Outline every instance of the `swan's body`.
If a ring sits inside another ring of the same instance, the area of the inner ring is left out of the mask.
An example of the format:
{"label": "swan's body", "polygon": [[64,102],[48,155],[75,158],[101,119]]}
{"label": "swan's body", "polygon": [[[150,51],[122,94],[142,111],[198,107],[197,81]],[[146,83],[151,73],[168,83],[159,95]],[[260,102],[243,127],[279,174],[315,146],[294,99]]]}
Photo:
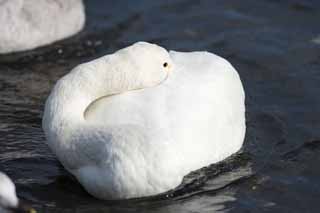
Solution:
{"label": "swan's body", "polygon": [[[106,199],[130,198],[157,194],[173,188],[180,184],[184,176],[192,171],[224,159],[233,153],[239,150],[242,145],[245,133],[244,98],[244,92],[238,74],[228,62],[218,56],[205,52],[181,53],[172,51],[168,53],[160,47],[146,43],[138,43],[126,49],[133,52],[133,61],[145,62],[148,69],[139,74],[140,67],[123,66],[128,70],[123,72],[119,67],[117,72],[112,72],[112,66],[116,66],[116,60],[108,59],[119,55],[125,62],[127,58],[117,52],[76,68],[57,83],[47,101],[43,122],[44,130],[46,134],[48,143],[65,167],[79,180],[89,193],[99,198]],[[165,71],[161,70],[152,74],[157,68],[153,67],[152,63],[157,64],[162,58],[173,67],[167,76],[162,76]],[[137,56],[138,51],[146,49],[151,49],[146,56]],[[160,75],[152,79],[156,73]],[[140,78],[149,79],[144,82]]]}
{"label": "swan's body", "polygon": [[19,203],[16,193],[15,185],[7,175],[1,172],[0,173],[0,212],[4,212],[6,208],[13,208],[18,207],[18,203]]}
{"label": "swan's body", "polygon": [[48,1],[40,0],[0,0],[0,24],[1,28],[0,39],[0,53],[7,53],[32,49],[41,46],[49,44],[53,42],[70,36],[77,33],[83,28],[85,20],[84,6],[83,5],[82,0],[52,0]]}
{"label": "swan's body", "polygon": [[0,173],[0,213],[9,213],[13,212],[30,213],[35,213],[37,212],[33,209],[22,204],[20,203],[18,198],[16,194],[16,188],[14,184],[10,178],[5,174],[1,172]]}

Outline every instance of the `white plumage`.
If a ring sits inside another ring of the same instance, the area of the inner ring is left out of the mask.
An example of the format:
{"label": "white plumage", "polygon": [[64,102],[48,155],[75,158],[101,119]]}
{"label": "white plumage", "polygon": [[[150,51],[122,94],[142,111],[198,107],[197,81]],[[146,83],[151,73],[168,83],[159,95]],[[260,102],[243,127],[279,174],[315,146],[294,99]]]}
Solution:
{"label": "white plumage", "polygon": [[16,193],[15,185],[7,175],[1,172],[0,173],[0,212],[5,212],[7,208],[17,208],[19,202]]}
{"label": "white plumage", "polygon": [[75,34],[83,28],[85,20],[84,6],[83,5],[82,0],[52,0],[48,1],[40,0],[0,0],[0,24],[1,28],[0,33],[0,53],[7,53],[32,49],[40,46],[47,45]]}
{"label": "white plumage", "polygon": [[192,171],[224,159],[241,148],[245,133],[245,118],[244,91],[237,72],[225,59],[207,52],[195,52],[185,53],[172,51],[168,52],[160,46],[143,42],[139,42],[117,52],[78,66],[57,82],[46,103],[43,121],[43,128],[46,134],[48,144],[68,171],[74,174],[89,193],[101,199],[117,199],[147,196],[164,192],[178,186],[185,175]]}

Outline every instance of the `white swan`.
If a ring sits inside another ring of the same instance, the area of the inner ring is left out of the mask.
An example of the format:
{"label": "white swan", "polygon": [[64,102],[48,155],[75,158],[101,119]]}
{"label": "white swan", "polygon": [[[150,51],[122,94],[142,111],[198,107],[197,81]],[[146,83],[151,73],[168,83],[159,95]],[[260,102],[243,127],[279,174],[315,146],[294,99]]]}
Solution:
{"label": "white swan", "polygon": [[196,52],[186,53],[170,51],[156,45],[144,42],[140,42],[106,56],[78,66],[57,82],[46,102],[43,120],[43,128],[47,138],[47,143],[68,171],[74,175],[90,194],[102,199],[117,199],[147,196],[164,192],[179,185],[185,175],[192,171],[224,159],[241,148],[245,133],[245,112],[243,87],[235,69],[223,58],[207,52]]}
{"label": "white swan", "polygon": [[29,213],[35,213],[37,212],[33,209],[22,204],[20,203],[18,198],[16,194],[16,191],[14,183],[11,180],[7,175],[1,172],[0,173],[0,213],[11,212],[19,212],[24,213],[22,212]]}
{"label": "white swan", "polygon": [[0,53],[7,53],[32,49],[41,46],[46,45],[70,36],[77,33],[83,28],[85,20],[84,6],[83,5],[82,0],[52,0],[48,1],[40,0],[0,0],[0,24],[1,28],[0,33]]}

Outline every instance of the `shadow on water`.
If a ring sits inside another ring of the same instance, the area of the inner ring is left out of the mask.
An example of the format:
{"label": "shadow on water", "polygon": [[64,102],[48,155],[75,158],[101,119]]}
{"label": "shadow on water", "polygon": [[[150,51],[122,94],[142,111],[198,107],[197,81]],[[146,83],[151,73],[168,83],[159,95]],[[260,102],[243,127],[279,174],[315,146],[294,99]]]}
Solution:
{"label": "shadow on water", "polygon": [[[320,148],[318,128],[320,124],[320,99],[316,98],[320,91],[320,62],[319,30],[318,25],[320,5],[317,1],[273,0],[255,1],[251,0],[239,1],[196,1],[180,0],[155,2],[142,0],[129,3],[125,1],[104,1],[93,0],[85,2],[88,19],[85,29],[76,36],[36,50],[0,56],[0,170],[7,172],[16,182],[19,196],[33,204],[39,212],[209,212],[217,211],[228,212],[317,212],[320,207],[317,201],[320,194],[320,170],[317,164],[320,159]],[[169,49],[184,50],[208,50],[229,59],[239,72],[246,90],[247,120],[247,134],[243,149],[235,155],[217,164],[212,165],[189,174],[178,188],[162,195],[140,199],[117,201],[100,201],[87,194],[72,176],[67,173],[45,145],[45,140],[41,127],[41,120],[44,101],[55,81],[77,64],[111,52],[139,40],[151,41],[165,46]]]}

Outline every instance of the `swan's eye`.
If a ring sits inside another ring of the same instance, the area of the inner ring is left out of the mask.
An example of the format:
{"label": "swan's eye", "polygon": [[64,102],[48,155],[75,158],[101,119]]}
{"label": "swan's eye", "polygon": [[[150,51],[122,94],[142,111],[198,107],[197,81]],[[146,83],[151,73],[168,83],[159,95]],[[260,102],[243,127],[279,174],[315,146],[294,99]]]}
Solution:
{"label": "swan's eye", "polygon": [[163,65],[164,69],[165,68],[169,65],[168,64],[166,61]]}

